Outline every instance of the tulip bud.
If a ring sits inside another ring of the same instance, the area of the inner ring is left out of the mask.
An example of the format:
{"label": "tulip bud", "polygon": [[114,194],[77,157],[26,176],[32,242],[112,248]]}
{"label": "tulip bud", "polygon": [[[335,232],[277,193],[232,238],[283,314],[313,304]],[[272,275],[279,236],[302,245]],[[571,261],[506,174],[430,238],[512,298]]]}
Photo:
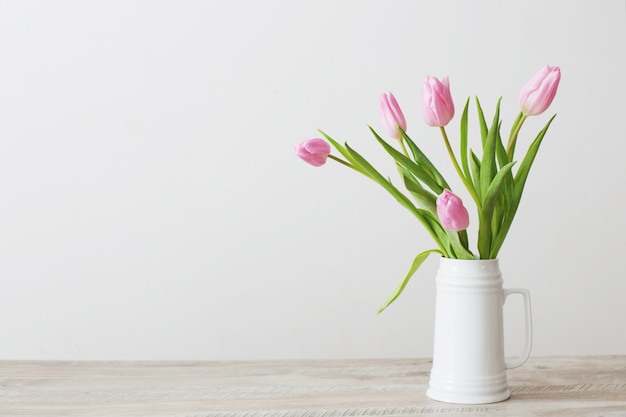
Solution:
{"label": "tulip bud", "polygon": [[421,97],[421,108],[422,116],[427,124],[434,127],[439,126],[446,126],[454,116],[454,104],[451,96],[448,77],[444,77],[440,82],[436,77],[427,76],[423,86]]}
{"label": "tulip bud", "polygon": [[539,71],[522,89],[519,96],[519,102],[522,112],[528,116],[538,115],[542,113],[549,107],[555,96],[561,78],[560,69],[557,65],[553,67],[547,65]]}
{"label": "tulip bud", "polygon": [[441,223],[446,230],[451,231],[459,231],[467,229],[469,225],[469,215],[460,198],[449,190],[445,189],[442,194],[439,195],[436,202],[437,213]]}
{"label": "tulip bud", "polygon": [[295,147],[295,154],[303,160],[311,165],[319,167],[325,164],[331,149],[329,143],[320,138],[314,138],[302,142]]}
{"label": "tulip bud", "polygon": [[383,93],[380,97],[379,102],[381,122],[382,122],[383,126],[389,135],[399,140],[402,138],[399,128],[406,131],[406,121],[402,111],[392,93],[387,94]]}

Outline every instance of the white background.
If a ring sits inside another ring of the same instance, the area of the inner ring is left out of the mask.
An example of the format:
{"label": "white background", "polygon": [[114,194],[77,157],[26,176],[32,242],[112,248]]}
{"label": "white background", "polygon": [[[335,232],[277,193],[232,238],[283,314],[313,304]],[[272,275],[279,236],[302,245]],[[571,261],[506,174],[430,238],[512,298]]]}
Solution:
{"label": "white background", "polygon": [[[533,355],[626,354],[625,194],[626,164],[626,6],[623,0],[549,1],[279,1],[2,1],[0,11],[0,359],[244,359],[382,357],[428,357],[432,352],[435,258],[428,260],[396,303],[380,316],[375,312],[407,270],[415,254],[435,246],[419,223],[379,187],[334,162],[315,169],[293,155],[294,144],[317,135],[317,127],[358,149],[390,177],[396,172],[367,130],[368,123],[380,130],[377,101],[380,92],[393,91],[408,117],[408,132],[441,168],[468,205],[472,202],[455,176],[437,130],[424,125],[419,113],[419,93],[425,75],[449,76],[458,113],[447,131],[456,143],[460,111],[466,97],[478,95],[490,119],[498,96],[503,96],[503,132],[507,132],[517,113],[517,92],[540,67],[549,64],[562,67],[561,89],[548,112],[527,122],[517,147],[521,152],[553,113],[559,113],[534,164],[519,213],[499,257],[506,287],[527,287],[533,295],[535,335]],[[507,301],[507,348],[510,356],[521,350],[522,325],[520,300]],[[476,112],[471,110],[473,148],[477,148]]]}

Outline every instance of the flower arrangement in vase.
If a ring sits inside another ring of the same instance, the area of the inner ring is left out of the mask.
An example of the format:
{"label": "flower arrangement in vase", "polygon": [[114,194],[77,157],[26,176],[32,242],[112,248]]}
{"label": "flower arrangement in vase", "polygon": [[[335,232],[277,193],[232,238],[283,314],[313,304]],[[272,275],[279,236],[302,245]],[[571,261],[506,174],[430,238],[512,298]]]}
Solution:
{"label": "flower arrangement in vase", "polygon": [[[341,144],[320,129],[323,138],[306,139],[295,147],[296,154],[307,163],[319,167],[331,159],[369,178],[384,188],[404,207],[410,211],[431,235],[437,247],[418,253],[408,272],[378,311],[383,311],[400,295],[410,279],[428,256],[435,253],[445,258],[465,260],[488,260],[497,258],[519,206],[527,177],[544,137],[556,115],[552,116],[528,146],[525,154],[519,163],[516,158],[516,149],[521,130],[527,118],[544,113],[554,99],[561,78],[560,67],[546,65],[521,90],[519,97],[520,111],[513,123],[506,143],[501,134],[500,103],[498,99],[492,121],[488,125],[478,97],[476,103],[482,153],[478,154],[469,148],[468,121],[469,97],[465,103],[460,121],[459,147],[458,156],[453,150],[446,128],[456,113],[448,78],[426,77],[421,93],[421,112],[425,123],[439,130],[455,170],[474,202],[479,223],[476,250],[470,249],[467,230],[470,221],[468,212],[460,197],[454,193],[442,174],[408,134],[406,120],[400,106],[392,93],[381,94],[379,102],[381,121],[386,132],[395,142],[395,146],[384,139],[373,128],[369,128],[374,137],[395,162],[405,189],[404,193],[347,143]],[[339,154],[331,154],[331,145]]]}

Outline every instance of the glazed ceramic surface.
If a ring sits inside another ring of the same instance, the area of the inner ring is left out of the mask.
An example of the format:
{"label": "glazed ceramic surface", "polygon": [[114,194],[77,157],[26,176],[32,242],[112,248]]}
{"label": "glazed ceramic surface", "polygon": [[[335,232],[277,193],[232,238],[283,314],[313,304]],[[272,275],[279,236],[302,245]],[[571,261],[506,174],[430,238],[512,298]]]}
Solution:
{"label": "glazed ceramic surface", "polygon": [[[498,260],[461,260],[442,258],[436,277],[436,304],[433,364],[427,394],[431,399],[451,403],[476,404],[498,402],[508,399],[510,395],[507,384],[506,369],[522,366],[530,354],[532,339],[532,323],[529,291],[525,289],[503,289],[503,282]],[[505,361],[503,326],[503,304],[509,294],[521,294],[524,299],[526,326],[526,339],[522,356],[510,362]]]}

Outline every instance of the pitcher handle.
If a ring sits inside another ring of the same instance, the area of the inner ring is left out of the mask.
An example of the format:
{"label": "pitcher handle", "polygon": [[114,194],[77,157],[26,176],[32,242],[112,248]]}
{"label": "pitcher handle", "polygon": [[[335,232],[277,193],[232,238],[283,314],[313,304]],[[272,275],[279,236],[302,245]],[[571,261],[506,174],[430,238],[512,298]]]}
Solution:
{"label": "pitcher handle", "polygon": [[517,293],[522,295],[524,297],[525,317],[525,329],[526,333],[525,338],[525,344],[523,352],[521,356],[511,361],[505,361],[506,370],[516,368],[522,365],[526,362],[530,355],[532,343],[532,316],[531,309],[530,294],[527,289],[503,289],[503,304],[508,296],[508,295]]}

